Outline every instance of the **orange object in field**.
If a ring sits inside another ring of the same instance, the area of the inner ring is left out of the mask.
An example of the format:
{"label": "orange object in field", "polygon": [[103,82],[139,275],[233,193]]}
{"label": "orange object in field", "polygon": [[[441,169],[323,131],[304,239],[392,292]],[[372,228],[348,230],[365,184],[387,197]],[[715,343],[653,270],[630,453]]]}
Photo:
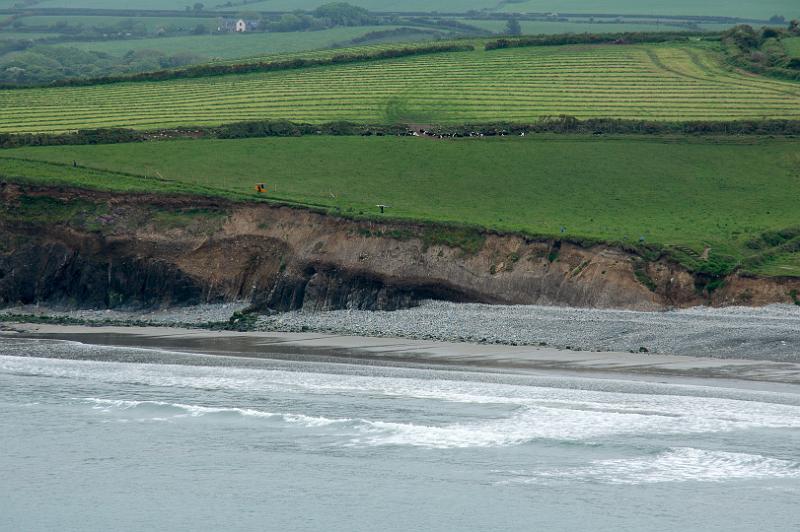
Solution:
{"label": "orange object in field", "polygon": [[262,183],[260,183],[255,185],[255,188],[256,192],[260,193],[264,193],[268,192],[266,184]]}

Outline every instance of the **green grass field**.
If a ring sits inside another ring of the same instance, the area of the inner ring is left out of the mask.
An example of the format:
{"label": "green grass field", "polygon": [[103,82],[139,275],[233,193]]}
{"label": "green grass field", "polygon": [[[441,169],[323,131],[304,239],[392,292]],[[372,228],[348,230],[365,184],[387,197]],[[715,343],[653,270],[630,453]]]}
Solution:
{"label": "green grass field", "polygon": [[796,37],[794,38],[786,39],[782,41],[786,49],[790,56],[800,58],[800,37]]}
{"label": "green grass field", "polygon": [[[437,42],[428,40],[404,43],[399,47],[397,43],[385,42],[345,46],[338,48],[319,49],[303,51],[274,53],[269,53],[242,58],[222,59],[209,62],[213,64],[246,64],[254,62],[266,62],[298,58],[315,59],[323,59],[343,54],[367,54],[385,50],[405,48],[427,47]],[[466,43],[473,43],[477,46],[484,46],[486,40],[476,40],[474,41],[462,41]],[[436,41],[440,43],[451,43],[457,41]]]}
{"label": "green grass field", "polygon": [[122,22],[131,21],[144,24],[148,31],[154,31],[161,27],[173,26],[188,29],[194,29],[199,23],[210,29],[216,29],[218,24],[216,18],[170,17],[125,17],[103,16],[89,16],[82,15],[78,16],[27,16],[19,19],[23,27],[33,27],[52,26],[63,21],[71,26],[82,25],[86,27],[103,26],[113,26]]}
{"label": "green grass field", "polygon": [[[69,183],[115,190],[167,191],[212,192],[233,197],[259,199],[252,189],[256,182],[267,182],[273,199],[337,208],[341,213],[375,215],[379,203],[391,205],[387,216],[408,219],[453,222],[538,235],[562,236],[634,243],[641,241],[687,250],[692,257],[711,246],[713,256],[731,256],[739,260],[765,252],[765,248],[746,244],[764,232],[800,227],[797,200],[800,195],[800,141],[787,139],[659,139],[630,137],[600,138],[555,137],[470,139],[438,141],[405,137],[306,137],[298,138],[151,142],[138,144],[28,148],[0,151],[0,175],[21,176],[52,184]],[[800,253],[778,253],[754,265],[749,269],[771,275],[800,275]],[[94,170],[72,167],[72,161]],[[152,181],[154,175],[169,181]]]}
{"label": "green grass field", "polygon": [[347,120],[366,122],[402,121],[451,123],[505,120],[523,122],[557,114],[591,117],[668,120],[800,118],[800,84],[724,70],[713,52],[689,46],[576,46],[509,49],[489,52],[460,52],[275,72],[156,82],[123,83],[85,87],[29,89],[0,91],[0,132],[61,131],[83,128],[119,126],[145,128],[209,124],[268,118],[316,122]]}
{"label": "green grass field", "polygon": [[[349,0],[351,4],[361,6],[374,11],[433,12],[463,12],[486,9],[492,11],[550,13],[595,13],[721,16],[767,19],[775,14],[784,15],[787,19],[800,15],[800,7],[795,0],[705,0],[701,2],[694,0],[671,0],[667,2],[656,0],[529,0],[525,2],[504,3],[497,0],[404,0],[400,2],[393,0]],[[188,2],[175,0],[133,0],[122,2],[118,0],[45,0],[37,3],[36,7],[105,8],[175,9],[182,10]],[[254,10],[277,10],[314,9],[328,0],[265,0],[241,6],[224,7],[225,2],[207,2],[207,9]],[[16,0],[6,0],[7,4],[14,4]]]}
{"label": "green grass field", "polygon": [[11,40],[32,40],[58,37],[59,34],[51,32],[18,31],[5,29],[7,30],[0,30],[0,40],[10,39]]}
{"label": "green grass field", "polygon": [[[593,24],[588,22],[540,21],[533,21],[521,20],[520,25],[524,35],[539,35],[573,33],[610,32],[649,32],[665,30],[675,31],[675,28],[655,24],[641,24],[637,23],[625,24]],[[459,19],[459,21],[482,29],[501,34],[506,30],[506,20]]]}
{"label": "green grass field", "polygon": [[505,12],[535,12],[584,13],[645,14],[666,15],[716,16],[767,19],[776,14],[785,16],[787,20],[800,15],[800,6],[794,0],[762,0],[758,1],[746,0],[670,0],[666,2],[659,0],[530,0],[520,3],[507,3],[501,8]]}
{"label": "green grass field", "polygon": [[59,46],[67,46],[89,51],[103,52],[118,56],[130,51],[154,49],[170,54],[189,52],[210,58],[226,59],[268,55],[272,54],[320,49],[361,36],[369,32],[395,29],[397,26],[366,26],[362,27],[341,27],[318,31],[306,32],[230,34],[190,36],[162,37],[106,41],[72,42],[59,43]]}
{"label": "green grass field", "polygon": [[[117,9],[135,9],[158,10],[183,10],[186,5],[194,5],[184,1],[178,0],[41,0],[36,2],[35,8],[51,8],[55,7],[64,8]],[[5,0],[9,6],[20,3],[19,0]],[[217,2],[212,1],[207,3],[211,9]],[[1,5],[4,0],[0,0]]]}
{"label": "green grass field", "polygon": [[[598,33],[621,32],[645,32],[668,31],[688,31],[686,27],[672,26],[664,24],[627,22],[617,23],[603,23],[548,21],[537,21],[521,20],[520,25],[524,34],[529,35],[561,34],[566,33]],[[506,28],[506,21],[500,20],[458,19],[462,22],[496,33],[503,33]],[[700,26],[701,30],[713,32],[723,31],[731,27],[731,24],[705,24]]]}

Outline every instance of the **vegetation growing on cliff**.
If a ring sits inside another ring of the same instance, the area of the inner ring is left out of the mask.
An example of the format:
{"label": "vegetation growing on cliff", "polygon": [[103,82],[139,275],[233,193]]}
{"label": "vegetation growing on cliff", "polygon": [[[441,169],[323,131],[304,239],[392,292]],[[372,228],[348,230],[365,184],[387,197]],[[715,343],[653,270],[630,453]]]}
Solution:
{"label": "vegetation growing on cliff", "polygon": [[6,204],[0,207],[0,215],[10,216],[17,220],[44,223],[69,223],[80,226],[92,225],[97,217],[107,212],[107,207],[93,202],[80,200],[67,202],[49,196],[35,195],[21,195],[14,204]]}

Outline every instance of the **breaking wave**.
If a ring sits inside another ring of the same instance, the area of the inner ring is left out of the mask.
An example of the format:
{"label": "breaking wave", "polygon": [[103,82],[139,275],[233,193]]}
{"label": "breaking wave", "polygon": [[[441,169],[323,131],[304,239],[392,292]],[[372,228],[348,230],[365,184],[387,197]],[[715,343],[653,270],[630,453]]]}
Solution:
{"label": "breaking wave", "polygon": [[780,479],[800,479],[800,463],[752,454],[706,450],[693,448],[672,448],[655,456],[591,461],[587,466],[573,468],[532,472],[507,472],[515,478],[499,482],[503,484],[539,484],[549,481],[577,481],[627,485],[672,482],[717,482],[735,480]]}
{"label": "breaking wave", "polygon": [[[699,394],[719,393],[708,388],[673,385],[653,385],[652,393],[631,392],[628,383],[608,381],[600,383],[605,389],[584,389],[576,381],[559,387],[552,384],[514,384],[506,382],[450,379],[445,371],[436,372],[434,378],[420,378],[414,373],[391,373],[369,375],[229,367],[208,367],[28,358],[0,356],[0,372],[38,376],[48,379],[68,379],[88,388],[99,387],[106,393],[87,399],[96,410],[116,413],[123,420],[171,420],[230,417],[286,423],[309,428],[336,426],[336,430],[323,433],[329,444],[362,447],[401,446],[440,449],[511,446],[539,440],[591,443],[618,436],[705,434],[754,429],[800,428],[800,405],[772,402],[778,395],[736,390],[737,398]],[[116,391],[126,387],[136,391],[122,398]],[[158,401],[175,396],[178,401]]]}
{"label": "breaking wave", "polygon": [[[160,421],[209,416],[238,416],[246,418],[260,418],[312,428],[338,424],[337,437],[342,445],[363,447],[404,446],[438,449],[511,446],[537,440],[588,442],[599,438],[623,435],[654,434],[682,434],[725,431],[753,426],[754,420],[729,418],[709,418],[697,414],[681,416],[649,412],[626,412],[619,409],[600,411],[596,408],[577,408],[551,405],[519,408],[508,416],[463,423],[428,424],[356,418],[335,418],[289,412],[270,412],[254,408],[216,407],[154,401],[139,401],[87,398],[95,409],[107,412],[116,411],[125,413],[125,418]],[[800,418],[765,420],[758,425],[779,427],[800,425]]]}
{"label": "breaking wave", "polygon": [[346,423],[353,420],[347,419],[329,419],[324,417],[287,413],[279,413],[267,412],[252,408],[222,407],[213,407],[156,401],[141,401],[88,398],[83,400],[93,404],[95,409],[107,412],[114,410],[129,412],[139,419],[161,421],[165,420],[218,415],[225,416],[231,415],[245,417],[272,419],[278,419],[288,423],[294,423],[303,425],[307,427],[319,427],[339,423]]}

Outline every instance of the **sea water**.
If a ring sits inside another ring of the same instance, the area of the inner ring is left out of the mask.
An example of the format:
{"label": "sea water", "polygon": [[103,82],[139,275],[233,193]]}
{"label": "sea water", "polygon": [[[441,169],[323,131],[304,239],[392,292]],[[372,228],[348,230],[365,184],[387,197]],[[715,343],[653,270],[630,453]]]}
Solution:
{"label": "sea water", "polygon": [[66,530],[276,530],[373,531],[552,530],[800,531],[800,396],[787,387],[777,391],[617,379],[596,379],[550,374],[527,375],[435,368],[417,368],[211,356],[141,349],[99,347],[70,342],[0,338],[0,531]]}

